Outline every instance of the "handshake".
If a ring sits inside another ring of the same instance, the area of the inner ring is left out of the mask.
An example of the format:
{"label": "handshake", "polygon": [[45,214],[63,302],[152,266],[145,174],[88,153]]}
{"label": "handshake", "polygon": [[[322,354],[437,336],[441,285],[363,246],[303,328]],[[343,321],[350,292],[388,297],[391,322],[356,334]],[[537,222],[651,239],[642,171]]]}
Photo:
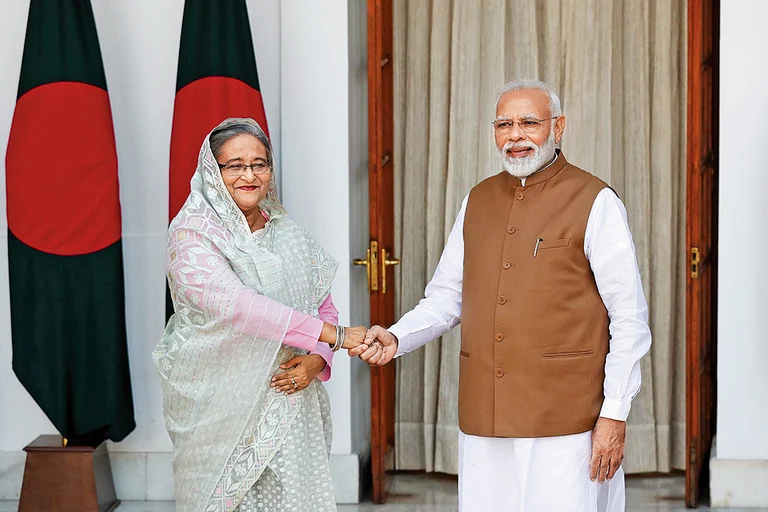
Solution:
{"label": "handshake", "polygon": [[[372,366],[382,366],[391,361],[398,349],[398,341],[395,336],[380,326],[373,326],[370,330],[363,326],[353,327],[343,327],[324,322],[319,341],[331,345],[335,351],[341,348],[348,350],[350,357],[359,357]],[[282,371],[273,376],[269,384],[278,393],[289,395],[300,391],[308,386],[320,373],[326,366],[326,362],[323,356],[317,354],[297,355],[279,366]]]}
{"label": "handshake", "polygon": [[362,326],[352,327],[347,327],[344,331],[344,340],[341,348],[347,349],[350,357],[358,357],[367,363],[372,366],[382,366],[391,361],[397,352],[398,346],[398,339],[391,333],[380,326],[376,325],[368,329]]}

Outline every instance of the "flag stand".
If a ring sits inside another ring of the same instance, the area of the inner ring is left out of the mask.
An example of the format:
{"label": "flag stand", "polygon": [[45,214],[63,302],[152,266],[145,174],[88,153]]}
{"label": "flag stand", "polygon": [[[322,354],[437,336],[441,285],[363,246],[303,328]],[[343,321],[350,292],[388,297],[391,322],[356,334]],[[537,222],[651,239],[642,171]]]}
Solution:
{"label": "flag stand", "polygon": [[76,446],[69,443],[65,446],[62,437],[57,435],[41,435],[23,449],[27,454],[18,512],[35,512],[54,509],[58,512],[110,512],[116,509],[120,503],[116,498],[114,483],[108,455],[106,441],[96,445]]}

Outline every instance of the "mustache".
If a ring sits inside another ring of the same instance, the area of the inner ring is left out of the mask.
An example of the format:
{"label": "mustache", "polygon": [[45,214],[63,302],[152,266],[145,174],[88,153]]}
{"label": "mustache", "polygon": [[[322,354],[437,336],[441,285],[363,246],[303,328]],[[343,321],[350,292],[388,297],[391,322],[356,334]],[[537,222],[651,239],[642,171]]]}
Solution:
{"label": "mustache", "polygon": [[503,147],[502,152],[505,153],[511,149],[531,149],[535,151],[539,151],[539,146],[531,142],[507,142]]}

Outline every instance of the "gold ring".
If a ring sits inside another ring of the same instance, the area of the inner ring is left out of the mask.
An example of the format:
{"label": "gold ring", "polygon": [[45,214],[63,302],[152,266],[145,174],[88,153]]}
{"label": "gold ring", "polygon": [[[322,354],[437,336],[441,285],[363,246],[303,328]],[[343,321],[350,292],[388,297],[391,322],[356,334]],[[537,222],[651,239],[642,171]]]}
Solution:
{"label": "gold ring", "polygon": [[292,384],[294,389],[298,389],[299,386],[298,385],[295,380],[295,377],[292,377],[291,380]]}

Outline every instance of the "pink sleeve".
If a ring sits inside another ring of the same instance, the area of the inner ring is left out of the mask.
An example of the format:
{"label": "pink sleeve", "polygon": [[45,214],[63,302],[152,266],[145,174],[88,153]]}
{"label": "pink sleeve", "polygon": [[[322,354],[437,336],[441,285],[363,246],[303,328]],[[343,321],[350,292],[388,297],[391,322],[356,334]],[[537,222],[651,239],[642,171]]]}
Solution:
{"label": "pink sleeve", "polygon": [[289,324],[288,329],[283,340],[283,344],[312,352],[319,345],[329,345],[325,343],[317,343],[323,327],[323,320],[311,316],[297,311],[295,311]]}
{"label": "pink sleeve", "polygon": [[[315,349],[310,352],[319,355],[326,361],[326,367],[317,377],[322,381],[326,381],[330,379],[333,356],[334,355],[329,344],[325,343],[317,343]],[[320,307],[318,311],[319,320],[336,325],[338,322],[338,311],[333,303],[330,293],[326,299]]]}

